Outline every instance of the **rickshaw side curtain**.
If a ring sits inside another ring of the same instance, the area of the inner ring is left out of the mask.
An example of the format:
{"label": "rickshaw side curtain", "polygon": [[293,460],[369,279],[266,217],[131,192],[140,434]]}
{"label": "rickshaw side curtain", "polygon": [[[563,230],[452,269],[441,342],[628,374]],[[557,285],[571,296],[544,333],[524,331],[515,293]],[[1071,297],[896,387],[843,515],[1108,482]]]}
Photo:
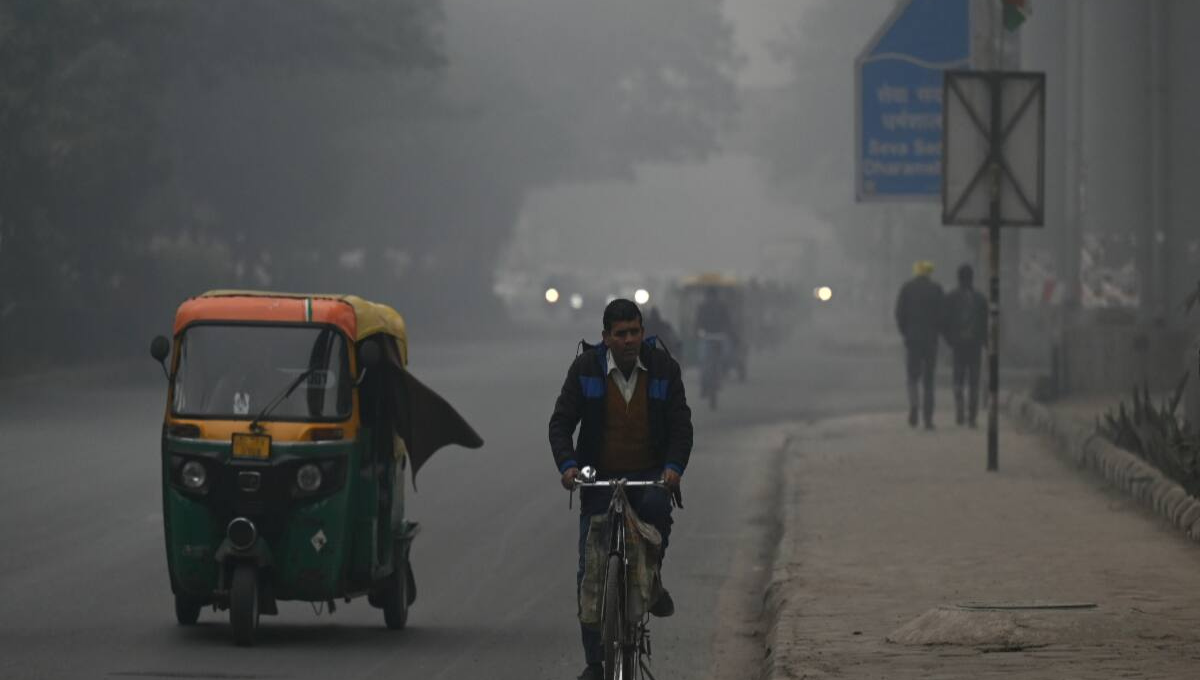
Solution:
{"label": "rickshaw side curtain", "polygon": [[406,442],[413,473],[414,489],[416,476],[421,466],[441,448],[452,444],[471,449],[481,448],[483,440],[456,410],[442,397],[417,379],[405,369],[390,366],[391,382],[396,392],[395,397],[397,432]]}
{"label": "rickshaw side curtain", "polygon": [[472,449],[480,448],[484,441],[456,410],[445,399],[421,382],[406,369],[395,339],[385,334],[377,334],[361,342],[376,342],[380,348],[383,360],[381,364],[384,408],[389,412],[397,435],[404,440],[408,459],[412,466],[414,489],[417,472],[437,451],[448,445],[457,445]]}
{"label": "rickshaw side curtain", "polygon": [[480,448],[484,441],[456,410],[444,398],[422,383],[405,369],[394,341],[381,342],[383,349],[383,367],[386,374],[386,388],[394,417],[396,433],[404,439],[412,467],[414,489],[417,472],[439,449],[452,444],[472,449]]}

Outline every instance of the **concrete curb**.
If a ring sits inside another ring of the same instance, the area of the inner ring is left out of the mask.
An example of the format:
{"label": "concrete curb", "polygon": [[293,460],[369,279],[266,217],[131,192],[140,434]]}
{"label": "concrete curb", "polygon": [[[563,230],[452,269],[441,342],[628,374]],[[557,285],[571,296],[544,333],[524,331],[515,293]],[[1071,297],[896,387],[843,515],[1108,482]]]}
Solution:
{"label": "concrete curb", "polygon": [[1052,437],[1058,445],[1055,449],[1063,457],[1079,467],[1089,469],[1103,477],[1106,481],[1167,521],[1194,541],[1200,542],[1200,499],[1191,496],[1178,484],[1168,478],[1160,471],[1132,453],[1117,447],[1096,433],[1094,426],[1075,419],[1057,415],[1050,409],[1022,395],[1009,393],[1000,402],[1009,415],[1030,428]]}
{"label": "concrete curb", "polygon": [[[760,680],[794,680],[799,676],[795,669],[789,666],[787,642],[796,639],[795,620],[786,615],[793,582],[796,578],[790,561],[795,552],[794,532],[789,529],[798,521],[792,512],[793,504],[788,502],[788,494],[795,491],[785,482],[779,500],[783,516],[779,518],[781,531],[772,559],[770,578],[763,597],[763,619],[766,624],[765,637],[765,655],[759,677]],[[782,453],[784,457],[781,472],[784,479],[791,479],[791,454],[792,438],[784,442]],[[825,675],[811,672],[804,672],[802,677],[814,680]]]}

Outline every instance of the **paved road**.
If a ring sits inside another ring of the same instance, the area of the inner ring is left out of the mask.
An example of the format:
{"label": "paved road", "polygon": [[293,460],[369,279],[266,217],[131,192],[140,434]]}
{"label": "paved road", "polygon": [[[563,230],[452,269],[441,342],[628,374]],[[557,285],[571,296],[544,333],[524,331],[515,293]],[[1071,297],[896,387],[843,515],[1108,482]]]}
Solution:
{"label": "paved road", "polygon": [[[307,604],[282,603],[280,616],[265,618],[258,646],[244,650],[231,645],[226,614],[206,611],[194,629],[175,626],[165,564],[160,511],[158,432],[163,406],[163,383],[149,359],[124,371],[98,370],[0,382],[0,645],[0,677],[93,678],[522,678],[572,678],[581,665],[575,614],[573,573],[576,523],[549,459],[544,433],[551,405],[574,351],[571,340],[542,338],[525,345],[506,342],[432,349],[415,341],[412,370],[454,402],[488,441],[483,451],[443,451],[423,470],[408,513],[424,525],[412,558],[420,594],[405,632],[386,632],[380,612],[359,600],[317,618]],[[889,351],[862,362],[843,354],[806,350],[765,370],[761,359],[749,384],[730,387],[718,414],[697,407],[698,444],[685,481],[686,509],[679,514],[665,576],[678,604],[678,616],[653,626],[658,678],[745,678],[762,656],[758,627],[761,587],[774,529],[773,474],[782,437],[776,423],[874,401],[893,402],[900,390],[877,391],[881,383],[896,385],[898,365]]]}

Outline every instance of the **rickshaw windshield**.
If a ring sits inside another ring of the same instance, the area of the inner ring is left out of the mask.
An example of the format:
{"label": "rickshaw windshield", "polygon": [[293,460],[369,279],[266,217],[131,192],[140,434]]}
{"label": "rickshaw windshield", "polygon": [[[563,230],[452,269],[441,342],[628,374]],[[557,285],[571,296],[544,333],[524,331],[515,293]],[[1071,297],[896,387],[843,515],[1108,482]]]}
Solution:
{"label": "rickshaw windshield", "polygon": [[284,391],[304,372],[312,371],[292,393],[271,410],[268,420],[338,420],[348,418],[352,409],[352,380],[349,376],[348,356],[344,336],[331,328],[309,326],[204,324],[190,327],[182,334],[172,408],[174,415],[181,417],[252,419],[273,400],[283,396]]}

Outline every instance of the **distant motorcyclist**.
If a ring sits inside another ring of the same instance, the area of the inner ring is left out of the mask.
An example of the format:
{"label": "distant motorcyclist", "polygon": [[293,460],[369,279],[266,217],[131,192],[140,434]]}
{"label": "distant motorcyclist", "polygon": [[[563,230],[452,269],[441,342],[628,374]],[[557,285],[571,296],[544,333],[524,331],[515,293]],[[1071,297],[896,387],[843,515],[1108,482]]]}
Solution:
{"label": "distant motorcyclist", "polygon": [[[941,285],[932,280],[933,264],[928,261],[918,261],[913,266],[914,277],[904,284],[900,291],[895,308],[895,317],[900,332],[904,339],[906,351],[906,371],[909,406],[909,425],[915,428],[918,423],[918,413],[922,413],[926,429],[933,430],[934,396],[934,382],[938,344],[943,322],[943,290]],[[918,382],[923,389],[923,403],[918,392]]]}
{"label": "distant motorcyclist", "polygon": [[727,371],[736,369],[743,380],[745,373],[744,355],[739,342],[739,335],[727,303],[720,297],[716,288],[705,288],[704,298],[697,309],[695,331],[701,365],[713,367],[714,373],[702,379],[701,388],[702,396],[712,397]]}
{"label": "distant motorcyclist", "polygon": [[656,337],[659,341],[659,346],[665,347],[670,353],[675,354],[681,352],[681,343],[679,337],[670,323],[662,316],[657,307],[651,307],[645,319],[645,334],[647,338]]}
{"label": "distant motorcyclist", "polygon": [[[982,350],[987,342],[988,318],[988,302],[984,295],[973,288],[973,269],[965,263],[958,270],[959,287],[945,297],[943,333],[953,352],[953,386],[956,410],[956,423],[961,426],[965,419],[971,428],[977,427]],[[966,414],[964,412],[964,382],[968,390]]]}
{"label": "distant motorcyclist", "polygon": [[734,326],[732,317],[727,306],[719,297],[715,288],[706,288],[704,298],[697,310],[696,321],[696,331],[708,334],[726,334],[732,339],[734,335]]}

